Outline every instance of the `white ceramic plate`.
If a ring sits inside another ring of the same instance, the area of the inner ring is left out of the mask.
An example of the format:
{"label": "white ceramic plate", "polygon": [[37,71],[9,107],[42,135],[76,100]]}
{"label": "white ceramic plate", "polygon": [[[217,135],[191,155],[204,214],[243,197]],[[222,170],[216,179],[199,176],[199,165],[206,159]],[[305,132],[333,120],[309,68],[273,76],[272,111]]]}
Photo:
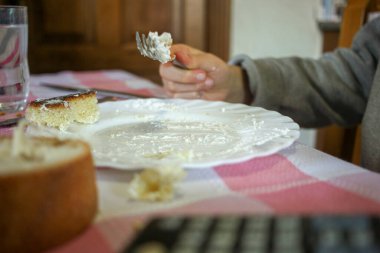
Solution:
{"label": "white ceramic plate", "polygon": [[[291,119],[276,112],[240,104],[233,104],[222,102],[211,102],[200,100],[163,99],[137,99],[124,101],[103,103],[99,105],[100,111],[100,119],[97,123],[89,125],[79,124],[74,124],[64,133],[56,131],[49,131],[51,133],[69,137],[74,136],[88,141],[91,145],[96,165],[125,169],[138,169],[159,166],[165,166],[172,163],[180,163],[185,168],[200,168],[244,161],[256,157],[269,155],[291,145],[299,136],[299,126]],[[36,130],[34,134],[44,134],[44,129]]]}

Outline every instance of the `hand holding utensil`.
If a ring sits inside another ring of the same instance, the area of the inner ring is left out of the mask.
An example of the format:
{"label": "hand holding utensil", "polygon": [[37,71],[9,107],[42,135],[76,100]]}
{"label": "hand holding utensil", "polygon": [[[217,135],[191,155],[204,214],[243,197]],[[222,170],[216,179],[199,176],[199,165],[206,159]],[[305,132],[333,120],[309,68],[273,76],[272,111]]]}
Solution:
{"label": "hand holding utensil", "polygon": [[142,55],[151,59],[160,61],[161,63],[172,62],[175,66],[183,69],[187,69],[187,67],[178,61],[177,62],[176,57],[171,55],[170,51],[170,47],[172,44],[172,39],[170,33],[164,33],[158,36],[157,32],[153,33],[149,32],[148,36],[145,36],[145,34],[142,34],[141,39],[138,32],[136,32],[136,39],[137,47],[141,54]]}

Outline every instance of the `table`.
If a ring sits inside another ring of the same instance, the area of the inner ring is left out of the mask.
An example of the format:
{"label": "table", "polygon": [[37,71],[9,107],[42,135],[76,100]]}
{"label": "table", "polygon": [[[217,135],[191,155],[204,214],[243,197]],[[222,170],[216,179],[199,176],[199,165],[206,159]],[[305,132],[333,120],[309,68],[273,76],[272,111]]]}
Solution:
{"label": "table", "polygon": [[[343,213],[347,214],[360,213],[380,214],[380,174],[374,173],[296,142],[292,146],[270,156],[252,159],[245,162],[187,171],[187,177],[178,186],[176,196],[171,202],[151,203],[128,200],[126,196],[126,184],[131,179],[134,172],[97,167],[97,183],[99,194],[99,212],[95,221],[84,233],[72,240],[49,251],[54,253],[75,252],[119,252],[143,223],[153,216],[180,214],[194,215],[203,214],[251,214],[255,213],[278,214],[330,214]],[[146,95],[163,96],[163,89],[147,80],[123,71],[114,70],[110,71],[74,72],[67,71],[59,73],[32,76],[31,87],[31,98],[63,95],[61,91],[41,87],[38,83],[43,82],[79,84],[91,87],[125,90]],[[0,135],[11,134],[11,129],[0,128]]]}

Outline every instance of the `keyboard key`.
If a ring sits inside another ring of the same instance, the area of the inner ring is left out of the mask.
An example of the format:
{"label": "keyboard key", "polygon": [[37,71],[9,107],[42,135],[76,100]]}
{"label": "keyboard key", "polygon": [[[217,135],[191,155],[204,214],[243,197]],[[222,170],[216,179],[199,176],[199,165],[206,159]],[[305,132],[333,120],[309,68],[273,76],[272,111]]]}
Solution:
{"label": "keyboard key", "polygon": [[183,220],[183,218],[177,217],[167,217],[169,218],[165,218],[159,221],[157,225],[160,229],[165,230],[178,230],[182,224]]}
{"label": "keyboard key", "polygon": [[247,233],[249,233],[255,231],[268,231],[270,228],[271,220],[269,216],[264,216],[260,217],[255,217],[247,218],[245,225],[245,229]]}
{"label": "keyboard key", "polygon": [[209,240],[209,245],[211,248],[222,249],[227,249],[231,250],[234,247],[236,239],[236,235],[235,231],[225,231],[221,230],[223,231],[217,231],[212,234]]}
{"label": "keyboard key", "polygon": [[355,229],[348,232],[348,240],[350,244],[354,247],[359,248],[364,248],[372,246],[374,243],[374,235],[372,231],[365,229]]}
{"label": "keyboard key", "polygon": [[240,244],[243,249],[265,249],[268,247],[269,241],[269,234],[265,232],[260,231],[256,231],[254,232],[250,232],[244,233],[241,237],[241,239]]}
{"label": "keyboard key", "polygon": [[319,236],[317,244],[318,244],[318,247],[325,248],[329,248],[336,247],[344,243],[343,231],[338,229],[333,228],[329,228],[319,232]]}
{"label": "keyboard key", "polygon": [[193,247],[197,248],[201,246],[201,245],[204,241],[205,237],[205,233],[201,231],[183,231],[179,236],[178,240],[177,242],[178,246],[189,247]]}
{"label": "keyboard key", "polygon": [[302,238],[301,231],[293,231],[289,232],[278,232],[274,234],[273,238],[274,244],[274,248],[279,249],[299,249],[303,246],[302,243]]}
{"label": "keyboard key", "polygon": [[189,220],[187,225],[187,229],[190,230],[201,230],[203,231],[208,230],[211,225],[213,220],[211,218],[207,217],[196,217],[194,218]]}
{"label": "keyboard key", "polygon": [[224,230],[235,231],[239,228],[241,221],[242,220],[237,217],[225,217],[223,218],[219,218],[217,221],[216,225],[215,230]]}
{"label": "keyboard key", "polygon": [[274,225],[276,230],[283,231],[289,231],[296,230],[300,230],[302,225],[302,219],[299,217],[289,216],[287,217],[282,217],[275,220],[275,224]]}

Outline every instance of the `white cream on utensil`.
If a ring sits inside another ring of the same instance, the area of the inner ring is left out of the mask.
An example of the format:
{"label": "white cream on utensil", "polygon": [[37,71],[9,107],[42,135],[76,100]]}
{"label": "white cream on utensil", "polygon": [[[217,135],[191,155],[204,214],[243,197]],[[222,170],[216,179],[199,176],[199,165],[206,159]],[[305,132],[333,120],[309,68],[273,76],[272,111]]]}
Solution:
{"label": "white cream on utensil", "polygon": [[157,56],[157,61],[158,59],[161,63],[165,63],[174,59],[171,58],[170,48],[172,44],[173,41],[170,33],[165,32],[160,35],[159,36],[157,32],[149,32],[148,37],[153,41],[156,46],[155,48],[151,48],[150,50]]}

